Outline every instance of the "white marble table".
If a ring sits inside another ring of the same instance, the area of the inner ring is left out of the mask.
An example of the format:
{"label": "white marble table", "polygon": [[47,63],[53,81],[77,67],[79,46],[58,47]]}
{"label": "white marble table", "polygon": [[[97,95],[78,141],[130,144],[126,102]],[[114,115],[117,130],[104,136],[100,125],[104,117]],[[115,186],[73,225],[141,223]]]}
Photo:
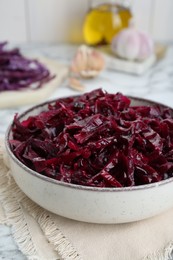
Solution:
{"label": "white marble table", "polygon": [[[86,87],[86,91],[90,91],[96,88],[100,88],[101,87],[109,92],[121,92],[126,95],[135,96],[141,97],[154,100],[173,107],[173,46],[168,49],[168,50],[166,55],[164,59],[157,63],[154,67],[149,70],[142,76],[137,76],[110,71],[106,70],[101,73],[100,76],[95,79],[82,81]],[[77,47],[78,46],[61,45],[57,46],[37,45],[20,45],[23,51],[27,53],[28,52],[36,55],[40,54],[53,59],[57,59],[60,63],[69,64],[69,63],[73,56]],[[2,225],[0,225],[0,259],[10,260],[11,259],[22,260],[26,259],[18,249],[12,237],[10,228]],[[25,107],[19,107],[21,108],[7,109],[0,109],[0,137],[3,137],[7,128],[13,117],[16,112],[21,112],[27,108]],[[77,93],[68,87],[68,83],[64,82],[52,95],[49,99],[70,95],[74,95]]]}

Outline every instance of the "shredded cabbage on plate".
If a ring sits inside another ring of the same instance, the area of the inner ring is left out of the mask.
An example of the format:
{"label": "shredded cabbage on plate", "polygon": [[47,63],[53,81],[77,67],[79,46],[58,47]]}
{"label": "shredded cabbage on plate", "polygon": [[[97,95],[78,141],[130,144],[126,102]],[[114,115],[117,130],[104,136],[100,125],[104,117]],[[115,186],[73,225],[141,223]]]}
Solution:
{"label": "shredded cabbage on plate", "polygon": [[7,42],[2,42],[4,43],[0,43],[0,92],[4,91],[8,91],[15,90],[15,91],[22,90],[28,88],[35,89],[39,88],[45,83],[49,81],[55,77],[55,75],[51,75],[50,71],[42,64],[37,60],[31,59],[29,59],[23,56],[18,48],[17,48],[10,50],[6,49]]}

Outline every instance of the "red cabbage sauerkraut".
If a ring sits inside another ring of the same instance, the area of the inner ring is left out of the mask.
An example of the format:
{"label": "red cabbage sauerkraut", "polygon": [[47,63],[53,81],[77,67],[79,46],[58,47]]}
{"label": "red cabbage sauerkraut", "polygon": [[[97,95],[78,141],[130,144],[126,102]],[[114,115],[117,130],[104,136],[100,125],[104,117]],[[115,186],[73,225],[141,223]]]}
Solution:
{"label": "red cabbage sauerkraut", "polygon": [[13,137],[10,142],[11,148],[17,158],[25,165],[41,174],[60,181],[86,186],[103,187],[122,187],[133,186],[152,183],[167,179],[173,176],[173,123],[172,110],[163,106],[156,105],[142,106],[131,106],[131,99],[119,93],[115,94],[110,94],[100,89],[74,97],[61,98],[56,101],[49,104],[47,110],[35,116],[31,116],[20,122],[16,114],[12,129]]}

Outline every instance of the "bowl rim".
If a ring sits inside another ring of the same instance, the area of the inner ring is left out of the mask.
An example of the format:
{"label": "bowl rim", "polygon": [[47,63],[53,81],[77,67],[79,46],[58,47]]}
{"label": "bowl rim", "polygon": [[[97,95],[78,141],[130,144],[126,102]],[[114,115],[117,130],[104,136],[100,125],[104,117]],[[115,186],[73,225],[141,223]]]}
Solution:
{"label": "bowl rim", "polygon": [[[136,191],[154,188],[157,187],[173,182],[173,177],[157,182],[148,184],[138,185],[140,186],[117,187],[99,187],[87,186],[69,183],[57,180],[43,175],[31,169],[22,163],[14,154],[11,149],[9,142],[10,138],[9,138],[13,124],[13,120],[8,127],[5,134],[5,146],[7,153],[8,156],[22,169],[31,175],[44,181],[49,182],[53,184],[62,186],[73,189],[82,190],[101,192],[117,192],[132,191]],[[60,99],[65,98],[69,98],[69,96],[65,97],[62,97],[47,101],[33,106],[19,114],[18,118],[20,119],[22,118],[32,111],[45,106],[49,104],[53,103]],[[163,107],[171,109],[173,112],[173,108],[170,107],[165,105],[165,104],[147,99],[132,96],[128,96],[131,100],[140,101],[145,103],[158,105]]]}

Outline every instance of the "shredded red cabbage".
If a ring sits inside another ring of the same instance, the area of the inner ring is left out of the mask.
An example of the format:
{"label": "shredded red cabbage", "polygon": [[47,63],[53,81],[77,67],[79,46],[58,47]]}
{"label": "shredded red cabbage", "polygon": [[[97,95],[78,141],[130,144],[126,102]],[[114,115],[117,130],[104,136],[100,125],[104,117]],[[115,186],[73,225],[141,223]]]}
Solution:
{"label": "shredded red cabbage", "polygon": [[48,105],[48,109],[35,116],[31,116],[22,122],[15,116],[12,130],[14,139],[10,141],[12,149],[17,158],[27,166],[41,174],[60,181],[87,186],[106,187],[122,187],[146,184],[160,181],[169,178],[173,176],[173,117],[171,109],[160,106],[130,106],[131,100],[120,93],[114,94],[109,94],[99,89],[76,97],[62,98]]}
{"label": "shredded red cabbage", "polygon": [[45,83],[49,81],[55,77],[55,76],[51,74],[47,68],[37,60],[32,60],[25,57],[21,54],[20,50],[16,48],[16,49],[9,50],[5,49],[7,42],[2,42],[4,43],[0,43],[0,92],[4,91],[17,90],[23,89],[30,88],[34,89],[39,88]]}

